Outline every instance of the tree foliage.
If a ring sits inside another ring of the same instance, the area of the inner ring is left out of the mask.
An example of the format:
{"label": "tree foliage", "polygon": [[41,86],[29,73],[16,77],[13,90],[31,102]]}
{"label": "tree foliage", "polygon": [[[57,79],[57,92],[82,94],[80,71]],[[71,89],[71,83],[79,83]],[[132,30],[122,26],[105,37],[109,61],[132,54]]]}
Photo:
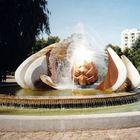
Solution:
{"label": "tree foliage", "polygon": [[131,48],[126,48],[123,53],[125,55],[129,58],[129,59],[135,66],[138,70],[140,73],[140,48],[136,49],[138,50]]}
{"label": "tree foliage", "polygon": [[53,44],[60,41],[60,38],[57,36],[49,36],[47,40],[46,46]]}
{"label": "tree foliage", "polygon": [[140,36],[134,43],[132,46],[132,48],[126,48],[123,53],[125,54],[123,55],[126,55],[128,57],[138,70],[140,73]]}
{"label": "tree foliage", "polygon": [[48,14],[49,16],[49,11],[47,7],[47,1],[45,0],[0,0],[0,51],[0,72],[8,70],[11,71],[15,70],[20,63],[24,60],[31,51],[32,47],[35,43],[36,36],[38,36],[41,31],[45,30],[48,35],[50,33],[49,24],[49,19]]}
{"label": "tree foliage", "polygon": [[140,49],[140,37],[138,37],[136,41],[133,43],[132,48],[133,50],[137,50]]}
{"label": "tree foliage", "polygon": [[106,46],[106,50],[109,46],[110,47],[120,56],[122,55],[122,52],[120,47],[119,46],[115,46],[111,44],[109,44]]}
{"label": "tree foliage", "polygon": [[134,60],[133,56],[134,54],[134,50],[129,48],[125,48],[123,52],[124,55],[127,56],[127,57],[134,65]]}
{"label": "tree foliage", "polygon": [[49,36],[46,41],[44,38],[39,39],[41,38],[37,39],[36,40],[35,44],[32,48],[32,50],[31,54],[33,54],[42,49],[43,48],[55,43],[60,41],[59,37],[57,36]]}

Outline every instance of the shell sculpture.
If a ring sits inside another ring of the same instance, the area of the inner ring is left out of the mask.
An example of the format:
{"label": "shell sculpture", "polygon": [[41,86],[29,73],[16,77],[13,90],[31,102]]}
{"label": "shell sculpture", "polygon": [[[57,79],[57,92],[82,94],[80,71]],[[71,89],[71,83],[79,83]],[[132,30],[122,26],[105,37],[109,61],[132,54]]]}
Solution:
{"label": "shell sculpture", "polygon": [[[57,75],[55,71],[57,65],[55,60],[61,60],[63,61],[66,57],[67,49],[70,43],[71,42],[59,42],[61,43],[56,43],[51,45],[32,55],[25,60],[17,69],[15,73],[15,78],[17,82],[22,88],[36,90],[40,89],[49,88],[57,89],[57,87],[55,83],[56,80],[57,82]],[[107,50],[108,56],[108,69],[104,79],[96,86],[96,89],[101,90],[122,91],[130,90],[136,88],[140,85],[140,75],[135,67],[132,63],[126,56],[122,55],[121,59],[112,48],[108,48]],[[85,61],[83,65],[74,65],[71,70],[71,78],[74,80],[75,84],[83,86],[88,85],[95,83],[98,79],[98,71],[96,65],[92,62],[87,62]]]}

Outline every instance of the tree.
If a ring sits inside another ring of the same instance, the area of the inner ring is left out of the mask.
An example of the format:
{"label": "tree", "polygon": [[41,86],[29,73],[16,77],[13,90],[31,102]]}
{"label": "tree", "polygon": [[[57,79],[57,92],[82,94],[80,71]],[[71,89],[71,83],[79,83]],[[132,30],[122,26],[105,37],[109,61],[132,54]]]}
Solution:
{"label": "tree", "polygon": [[140,37],[138,37],[134,43],[133,42],[132,49],[135,50],[140,49]]}
{"label": "tree", "polygon": [[134,65],[134,59],[133,54],[134,56],[134,50],[130,48],[125,48],[123,52],[124,55],[127,56],[127,57]]}
{"label": "tree", "polygon": [[139,39],[138,37],[132,46],[132,48],[126,50],[129,50],[129,53],[126,54],[125,52],[126,55],[132,62],[138,70],[140,73],[140,36]]}
{"label": "tree", "polygon": [[140,73],[140,48],[139,48],[136,50],[132,49],[131,59],[130,57],[130,59],[135,66],[138,70]]}
{"label": "tree", "polygon": [[[124,55],[128,57],[128,59],[132,62],[139,72],[140,72],[140,48],[137,46],[140,46],[140,43],[139,45],[137,40],[136,39],[136,44],[132,44],[135,45],[131,48],[125,48],[125,50],[123,52]],[[136,46],[135,48],[133,47]]]}
{"label": "tree", "polygon": [[110,47],[120,56],[123,54],[120,47],[119,46],[115,46],[111,44],[109,44],[106,46],[106,50],[109,46]]}
{"label": "tree", "polygon": [[50,34],[49,23],[49,18],[48,16],[50,13],[47,7],[47,1],[45,0],[1,0],[0,3],[0,20],[1,18],[0,25],[0,72],[6,71],[6,70],[10,71],[14,71],[17,67],[27,56],[31,51],[32,47],[35,43],[35,40],[41,31],[44,31],[44,29],[47,34]]}
{"label": "tree", "polygon": [[46,41],[44,38],[39,39],[41,38],[36,39],[35,45],[32,47],[32,51],[31,54],[33,54],[42,49],[43,48],[55,43],[59,42],[60,40],[58,36],[49,36]]}
{"label": "tree", "polygon": [[36,39],[35,44],[32,48],[32,50],[31,54],[33,54],[37,52],[46,46],[47,41],[45,40],[44,39],[44,38],[40,39]]}
{"label": "tree", "polygon": [[60,41],[60,38],[57,36],[49,36],[47,40],[46,46],[53,44]]}

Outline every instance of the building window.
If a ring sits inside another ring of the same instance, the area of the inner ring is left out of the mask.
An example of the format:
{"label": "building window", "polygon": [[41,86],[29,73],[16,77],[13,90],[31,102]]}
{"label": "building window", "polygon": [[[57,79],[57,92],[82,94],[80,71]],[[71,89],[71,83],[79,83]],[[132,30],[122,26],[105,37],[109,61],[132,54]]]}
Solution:
{"label": "building window", "polygon": [[134,40],[133,38],[132,42],[136,41]]}
{"label": "building window", "polygon": [[134,36],[132,36],[132,39],[134,39]]}
{"label": "building window", "polygon": [[140,37],[140,33],[137,33],[137,37]]}

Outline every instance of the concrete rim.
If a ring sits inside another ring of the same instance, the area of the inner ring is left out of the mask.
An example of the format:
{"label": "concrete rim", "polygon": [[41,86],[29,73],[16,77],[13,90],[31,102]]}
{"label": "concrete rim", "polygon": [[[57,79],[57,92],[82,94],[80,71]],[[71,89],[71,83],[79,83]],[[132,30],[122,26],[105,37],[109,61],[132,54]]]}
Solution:
{"label": "concrete rim", "polygon": [[81,97],[83,96],[77,97],[46,97],[42,96],[32,97],[24,96],[26,97],[6,96],[0,96],[0,105],[9,106],[14,106],[18,107],[18,106],[38,108],[51,108],[49,109],[56,108],[81,108],[86,107],[86,108],[90,107],[94,108],[95,107],[107,106],[114,105],[118,105],[132,103],[140,100],[140,96],[139,91],[138,92],[128,93],[127,92],[115,94],[115,95],[99,96],[89,96]]}
{"label": "concrete rim", "polygon": [[58,131],[77,130],[81,130],[90,129],[94,130],[105,129],[127,128],[134,127],[139,127],[140,125],[140,111],[138,111],[134,112],[117,113],[103,114],[83,115],[78,115],[58,116],[23,116],[11,115],[13,116],[5,115],[0,115],[0,131],[53,131]]}

